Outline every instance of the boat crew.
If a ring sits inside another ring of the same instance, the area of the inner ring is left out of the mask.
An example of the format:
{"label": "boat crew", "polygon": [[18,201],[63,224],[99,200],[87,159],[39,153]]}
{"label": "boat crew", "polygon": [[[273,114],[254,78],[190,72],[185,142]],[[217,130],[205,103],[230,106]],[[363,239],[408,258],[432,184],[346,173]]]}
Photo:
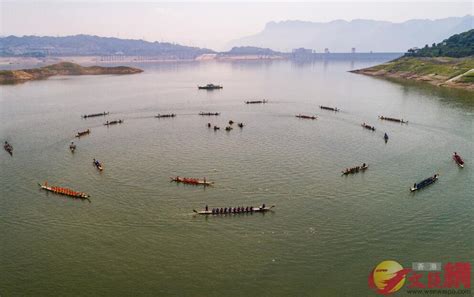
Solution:
{"label": "boat crew", "polygon": [[208,211],[208,205],[206,203],[205,210],[206,211]]}
{"label": "boat crew", "polygon": [[262,205],[261,209],[265,209],[265,204],[262,204]]}
{"label": "boat crew", "polygon": [[366,163],[363,163],[362,168],[365,168],[366,167]]}

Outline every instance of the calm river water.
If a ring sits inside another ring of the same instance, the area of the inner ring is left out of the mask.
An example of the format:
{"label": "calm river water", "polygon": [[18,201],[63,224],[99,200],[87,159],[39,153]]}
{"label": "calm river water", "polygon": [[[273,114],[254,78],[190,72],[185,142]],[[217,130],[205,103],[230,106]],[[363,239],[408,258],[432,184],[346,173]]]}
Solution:
{"label": "calm river water", "polygon": [[[473,147],[474,102],[471,94],[415,84],[403,84],[350,73],[347,70],[378,64],[383,61],[331,61],[300,63],[288,61],[265,62],[140,64],[146,72],[138,75],[61,77],[0,88],[0,140],[8,140],[14,147],[13,158],[2,150],[0,157],[0,296],[375,296],[367,286],[368,274],[381,260],[392,259],[408,267],[414,262],[452,262],[474,260]],[[262,204],[275,205],[274,213],[206,217],[193,215],[193,209]],[[39,189],[38,184],[47,180],[51,184],[68,187],[91,194],[90,203],[47,193]],[[205,177],[216,185],[205,188],[170,183],[170,176]],[[439,181],[419,192],[410,193],[410,185],[439,172]],[[367,172],[341,177],[340,170],[363,163],[370,165]],[[199,91],[195,86],[211,82],[225,85],[221,91]],[[409,120],[408,126],[379,120],[379,114]],[[459,169],[450,157],[455,150],[467,161],[464,169]],[[227,132],[222,129],[229,120],[246,123],[245,127]],[[81,119],[81,114],[111,111],[108,117]],[[94,157],[103,162],[105,169],[101,174],[91,165]],[[319,115],[317,120],[302,120],[294,117],[299,113]],[[269,99],[266,105],[245,105],[244,100]],[[153,119],[157,113],[177,113],[174,119]],[[78,140],[74,138],[75,132],[91,128],[91,134]],[[203,117],[196,115],[201,111],[221,112],[220,117]],[[103,122],[123,118],[123,125],[104,127]],[[320,110],[319,105],[338,106],[340,113]],[[205,127],[208,122],[221,126],[221,131],[215,132]],[[378,129],[372,133],[360,126],[363,121]],[[78,146],[72,155],[67,146],[73,139]],[[386,145],[383,140],[384,131],[391,137]]]}

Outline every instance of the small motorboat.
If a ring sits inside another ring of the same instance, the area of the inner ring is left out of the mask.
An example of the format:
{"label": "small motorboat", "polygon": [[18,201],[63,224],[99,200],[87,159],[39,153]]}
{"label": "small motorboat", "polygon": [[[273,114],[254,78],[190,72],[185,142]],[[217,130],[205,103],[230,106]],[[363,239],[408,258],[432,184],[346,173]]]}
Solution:
{"label": "small motorboat", "polygon": [[424,188],[427,186],[432,184],[438,180],[439,176],[439,174],[435,174],[435,175],[424,180],[419,183],[415,183],[413,187],[410,190],[413,192]]}
{"label": "small motorboat", "polygon": [[220,85],[215,85],[211,83],[209,84],[208,84],[204,86],[198,86],[198,89],[213,90],[217,89],[221,89],[224,87]]}
{"label": "small motorboat", "polygon": [[453,159],[459,167],[463,168],[464,166],[464,161],[461,157],[461,156],[456,153],[458,152],[454,152],[453,155]]}

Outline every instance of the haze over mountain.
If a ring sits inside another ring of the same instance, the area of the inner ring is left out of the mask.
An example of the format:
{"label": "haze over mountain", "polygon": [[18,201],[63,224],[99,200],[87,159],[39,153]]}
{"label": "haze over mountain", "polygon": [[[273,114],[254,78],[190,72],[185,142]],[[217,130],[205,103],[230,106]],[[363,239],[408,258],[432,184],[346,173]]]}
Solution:
{"label": "haze over mountain", "polygon": [[422,47],[426,44],[431,44],[445,39],[454,34],[460,33],[474,28],[474,16],[469,15],[462,17],[455,17],[433,20],[411,20],[400,23],[359,19],[350,21],[338,20],[324,23],[300,21],[295,20],[267,23],[263,31],[257,34],[232,41],[227,45],[230,47],[237,46],[253,46],[269,48],[281,51],[290,51],[295,48],[303,47],[321,52],[326,48],[333,52],[350,52],[354,46],[357,52],[403,52],[412,47]]}
{"label": "haze over mountain", "polygon": [[185,46],[163,42],[150,42],[142,40],[124,39],[86,35],[76,35],[72,36],[58,37],[43,36],[25,36],[19,37],[15,36],[11,36],[0,38],[0,56],[103,56],[114,55],[137,56],[154,56],[171,59],[193,59],[202,54],[213,53],[213,50]]}

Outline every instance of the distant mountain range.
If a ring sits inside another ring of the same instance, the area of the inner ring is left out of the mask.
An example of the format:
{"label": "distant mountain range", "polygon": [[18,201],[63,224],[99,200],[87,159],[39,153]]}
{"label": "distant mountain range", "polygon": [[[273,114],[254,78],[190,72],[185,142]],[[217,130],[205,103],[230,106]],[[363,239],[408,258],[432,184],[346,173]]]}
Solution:
{"label": "distant mountain range", "polygon": [[36,57],[53,56],[106,56],[113,55],[136,56],[153,56],[171,59],[193,59],[203,54],[215,53],[212,50],[169,43],[159,42],[149,42],[142,40],[123,39],[85,35],[73,35],[75,36],[55,37],[25,36],[21,37],[11,36],[0,38],[0,56],[32,56]]}
{"label": "distant mountain range", "polygon": [[350,21],[338,20],[325,23],[316,22],[294,21],[271,22],[266,25],[263,31],[257,34],[232,41],[228,44],[229,48],[236,46],[250,46],[270,48],[275,50],[288,52],[296,48],[302,48],[314,49],[318,52],[323,52],[326,47],[331,52],[351,52],[353,47],[358,52],[404,52],[413,47],[420,47],[445,39],[454,34],[460,33],[474,28],[474,16],[468,15],[464,17],[453,17],[435,20],[411,20],[401,23],[395,23],[383,21],[365,20],[356,20]]}

